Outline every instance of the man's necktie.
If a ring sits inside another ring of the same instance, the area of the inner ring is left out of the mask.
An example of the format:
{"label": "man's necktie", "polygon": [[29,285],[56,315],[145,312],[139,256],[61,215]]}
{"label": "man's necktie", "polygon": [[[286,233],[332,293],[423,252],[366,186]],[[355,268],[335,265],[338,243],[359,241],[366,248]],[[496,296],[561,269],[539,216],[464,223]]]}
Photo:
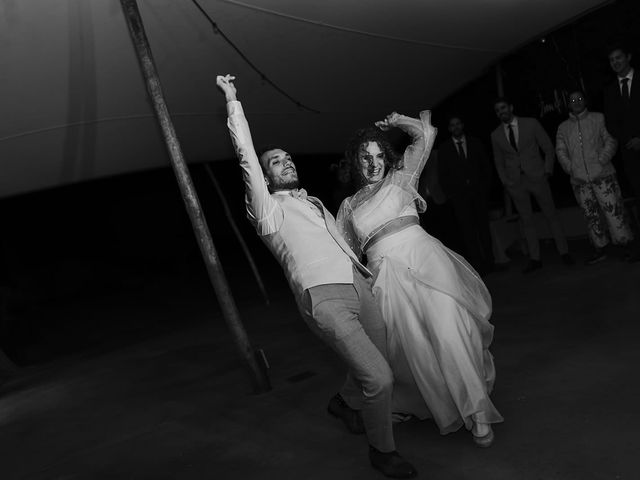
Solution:
{"label": "man's necktie", "polygon": [[463,142],[461,141],[456,141],[457,148],[458,154],[461,159],[466,159],[466,155],[463,146]]}
{"label": "man's necktie", "polygon": [[620,80],[621,86],[621,93],[623,100],[627,100],[628,101],[630,97],[629,92],[629,88],[628,83],[629,79],[625,77],[626,78],[624,78]]}
{"label": "man's necktie", "polygon": [[508,126],[508,135],[509,141],[514,150],[518,151],[517,145],[512,125],[510,123]]}

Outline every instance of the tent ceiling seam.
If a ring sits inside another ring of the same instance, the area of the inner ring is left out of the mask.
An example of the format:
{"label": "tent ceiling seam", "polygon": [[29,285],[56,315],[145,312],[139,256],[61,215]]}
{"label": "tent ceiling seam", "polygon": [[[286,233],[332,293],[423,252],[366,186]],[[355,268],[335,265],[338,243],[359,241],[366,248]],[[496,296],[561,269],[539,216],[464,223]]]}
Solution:
{"label": "tent ceiling seam", "polygon": [[221,2],[279,17],[303,23],[306,23],[321,27],[350,33],[365,36],[406,43],[445,49],[449,49],[471,51],[495,53],[503,53],[503,50],[497,49],[482,48],[425,41],[417,40],[403,37],[399,37],[350,28],[314,20],[284,13],[265,8],[252,5],[236,0],[216,0]]}
{"label": "tent ceiling seam", "polygon": [[115,121],[155,118],[153,114],[141,114],[139,115],[135,115],[112,117],[107,117],[91,120],[61,124],[35,129],[14,134],[2,137],[0,137],[0,142],[8,141],[13,139],[62,129],[66,128],[97,124]]}
{"label": "tent ceiling seam", "polygon": [[218,25],[201,5],[197,0],[191,0],[192,2],[205,18],[211,25],[215,34],[223,38],[234,51],[257,73],[259,74],[263,81],[269,84],[277,91],[293,102],[299,107],[315,113],[320,113],[319,111],[300,102],[293,97],[286,91],[269,78],[261,69],[257,67],[237,45],[220,29]]}
{"label": "tent ceiling seam", "polygon": [[[99,118],[94,120],[89,120],[55,125],[21,132],[5,136],[0,138],[0,143],[18,138],[25,137],[62,129],[76,127],[112,122],[149,119],[155,119],[154,113],[144,114],[119,116]],[[218,117],[222,120],[226,119],[226,112],[190,112],[174,113],[170,114],[171,118],[184,117]],[[323,115],[348,115],[368,113],[375,114],[380,114],[380,109],[371,110],[361,109],[359,110],[344,110],[324,111],[320,113]],[[289,111],[258,111],[252,110],[250,114],[254,117],[259,116],[289,116],[293,113]],[[404,110],[408,111],[416,107],[407,107]],[[402,106],[397,108],[401,110]]]}

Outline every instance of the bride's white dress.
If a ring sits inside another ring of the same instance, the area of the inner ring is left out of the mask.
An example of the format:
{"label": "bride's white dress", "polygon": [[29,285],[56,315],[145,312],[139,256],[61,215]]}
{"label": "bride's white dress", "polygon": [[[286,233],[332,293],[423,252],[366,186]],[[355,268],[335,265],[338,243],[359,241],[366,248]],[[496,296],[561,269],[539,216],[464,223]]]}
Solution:
{"label": "bride's white dress", "polygon": [[[491,297],[485,285],[473,268],[460,256],[447,248],[416,224],[378,240],[366,252],[369,268],[374,274],[374,295],[381,308],[388,332],[389,361],[395,376],[394,397],[394,411],[413,414],[421,418],[432,417],[443,434],[459,429],[463,425],[470,429],[474,421],[485,423],[497,423],[503,420],[489,397],[495,378],[493,357],[488,349],[493,337],[493,326],[488,322],[491,315]],[[413,144],[404,152],[404,169],[392,171],[378,185],[367,187],[343,202],[338,215],[338,224],[347,239],[357,251],[386,223],[401,216],[418,215],[416,204],[420,207],[425,204],[414,189],[433,142],[435,131],[430,125],[428,112],[422,112],[420,121],[405,116],[399,126],[413,137]]]}

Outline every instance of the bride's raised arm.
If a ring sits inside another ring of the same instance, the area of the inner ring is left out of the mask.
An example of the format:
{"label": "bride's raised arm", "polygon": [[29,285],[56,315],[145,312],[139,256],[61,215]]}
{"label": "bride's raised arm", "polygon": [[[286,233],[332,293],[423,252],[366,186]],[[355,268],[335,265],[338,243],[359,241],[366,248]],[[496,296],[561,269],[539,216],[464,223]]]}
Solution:
{"label": "bride's raised arm", "polygon": [[420,118],[414,118],[394,112],[387,116],[384,120],[376,122],[376,126],[383,130],[387,130],[393,127],[399,128],[408,134],[411,138],[411,143],[405,150],[403,157],[404,166],[402,174],[419,177],[420,174],[432,149],[437,132],[436,128],[431,125],[431,111],[425,110],[420,113]]}

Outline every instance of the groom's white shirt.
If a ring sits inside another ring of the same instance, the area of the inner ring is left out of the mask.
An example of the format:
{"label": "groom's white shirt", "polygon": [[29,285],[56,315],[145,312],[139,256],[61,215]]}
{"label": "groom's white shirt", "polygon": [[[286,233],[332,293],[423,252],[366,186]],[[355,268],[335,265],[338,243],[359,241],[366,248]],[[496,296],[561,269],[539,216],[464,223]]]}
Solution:
{"label": "groom's white shirt", "polygon": [[320,201],[312,197],[308,200],[293,197],[288,190],[269,193],[253,144],[248,124],[241,105],[238,101],[227,102],[228,126],[243,173],[246,192],[245,200],[248,217],[259,235],[282,266],[291,288],[300,304],[305,290],[314,286],[328,284],[353,284],[353,265],[366,276],[372,275],[360,262],[337,231],[334,218],[322,205]]}

